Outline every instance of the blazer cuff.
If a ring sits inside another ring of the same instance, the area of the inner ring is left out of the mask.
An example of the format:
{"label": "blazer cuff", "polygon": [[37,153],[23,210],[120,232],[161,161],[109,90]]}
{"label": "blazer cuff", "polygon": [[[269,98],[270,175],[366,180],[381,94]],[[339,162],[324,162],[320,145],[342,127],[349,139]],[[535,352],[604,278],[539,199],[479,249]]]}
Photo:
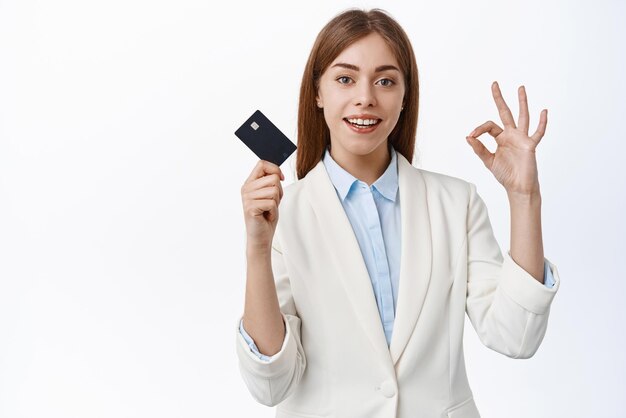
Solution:
{"label": "blazer cuff", "polygon": [[501,286],[505,294],[525,309],[536,314],[542,315],[548,312],[553,299],[560,285],[560,278],[556,266],[544,257],[544,263],[547,263],[551,270],[554,281],[553,287],[548,287],[537,280],[514,261],[511,256],[509,250],[504,256],[501,275],[502,279]]}
{"label": "blazer cuff", "polygon": [[[297,354],[297,344],[293,334],[292,325],[287,316],[281,312],[285,326],[285,337],[282,345],[280,351],[268,358],[270,360],[264,360],[260,358],[251,350],[249,345],[240,331],[242,316],[238,319],[236,328],[237,340],[237,351],[241,366],[254,375],[264,378],[273,378],[288,372],[293,368],[295,359]],[[291,316],[297,320],[300,318]]]}

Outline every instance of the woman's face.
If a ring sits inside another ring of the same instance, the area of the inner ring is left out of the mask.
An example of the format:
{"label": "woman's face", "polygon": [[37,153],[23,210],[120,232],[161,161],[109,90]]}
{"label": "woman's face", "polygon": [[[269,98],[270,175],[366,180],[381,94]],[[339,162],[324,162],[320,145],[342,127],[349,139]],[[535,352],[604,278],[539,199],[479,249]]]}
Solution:
{"label": "woman's face", "polygon": [[[399,119],[405,90],[404,79],[397,61],[392,51],[379,34],[374,32],[355,42],[341,52],[321,76],[317,99],[319,107],[323,107],[325,121],[330,131],[332,154],[347,158],[372,154],[387,155],[387,139]],[[348,119],[355,123],[366,124],[376,121],[373,127],[362,128],[353,126]]]}

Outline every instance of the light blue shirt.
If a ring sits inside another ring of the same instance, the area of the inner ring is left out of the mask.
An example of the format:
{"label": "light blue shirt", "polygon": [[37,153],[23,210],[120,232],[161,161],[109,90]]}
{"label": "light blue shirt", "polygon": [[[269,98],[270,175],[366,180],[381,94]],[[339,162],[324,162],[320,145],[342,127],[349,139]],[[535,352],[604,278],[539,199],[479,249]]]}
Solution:
{"label": "light blue shirt", "polygon": [[[371,282],[388,346],[390,345],[398,296],[401,241],[400,200],[398,182],[398,168],[396,150],[390,146],[391,160],[385,172],[370,186],[347,172],[333,160],[327,147],[323,159],[323,163],[350,222],[360,247]],[[269,361],[272,357],[261,354],[253,340],[244,329],[242,320],[240,324],[240,331],[252,351],[262,360]],[[555,283],[551,270],[546,262],[544,262],[544,284],[550,289]]]}

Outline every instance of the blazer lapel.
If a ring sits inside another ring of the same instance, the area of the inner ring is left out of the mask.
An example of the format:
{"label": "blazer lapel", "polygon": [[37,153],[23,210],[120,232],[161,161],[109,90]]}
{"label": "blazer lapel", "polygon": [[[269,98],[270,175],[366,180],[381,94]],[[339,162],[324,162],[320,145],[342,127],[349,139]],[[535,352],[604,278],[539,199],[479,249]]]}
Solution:
{"label": "blazer lapel", "polygon": [[402,232],[400,278],[395,320],[390,348],[387,344],[368,272],[357,240],[351,225],[327,172],[321,160],[303,179],[309,200],[320,224],[318,229],[325,243],[330,250],[331,259],[361,326],[381,359],[392,366],[396,364],[410,338],[423,304],[430,279],[432,257],[430,224],[426,199],[426,189],[422,174],[409,163],[401,154],[397,152]]}
{"label": "blazer lapel", "polygon": [[415,328],[430,283],[432,262],[432,242],[429,212],[427,201],[426,185],[422,173],[411,164],[403,155],[398,152],[399,188],[401,220],[401,256],[398,298],[391,343],[389,348],[394,365],[398,362]]}

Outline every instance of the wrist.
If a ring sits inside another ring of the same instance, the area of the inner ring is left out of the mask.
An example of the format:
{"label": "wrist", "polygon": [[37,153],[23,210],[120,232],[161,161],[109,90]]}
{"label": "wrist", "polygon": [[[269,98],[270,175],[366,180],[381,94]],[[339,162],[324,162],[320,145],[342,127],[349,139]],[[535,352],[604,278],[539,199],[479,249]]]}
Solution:
{"label": "wrist", "polygon": [[512,192],[507,191],[507,195],[510,203],[512,204],[528,206],[541,205],[542,198],[540,193],[537,189],[537,191],[528,193]]}
{"label": "wrist", "polygon": [[271,244],[249,244],[249,242],[246,246],[246,253],[247,257],[265,257],[271,255]]}

